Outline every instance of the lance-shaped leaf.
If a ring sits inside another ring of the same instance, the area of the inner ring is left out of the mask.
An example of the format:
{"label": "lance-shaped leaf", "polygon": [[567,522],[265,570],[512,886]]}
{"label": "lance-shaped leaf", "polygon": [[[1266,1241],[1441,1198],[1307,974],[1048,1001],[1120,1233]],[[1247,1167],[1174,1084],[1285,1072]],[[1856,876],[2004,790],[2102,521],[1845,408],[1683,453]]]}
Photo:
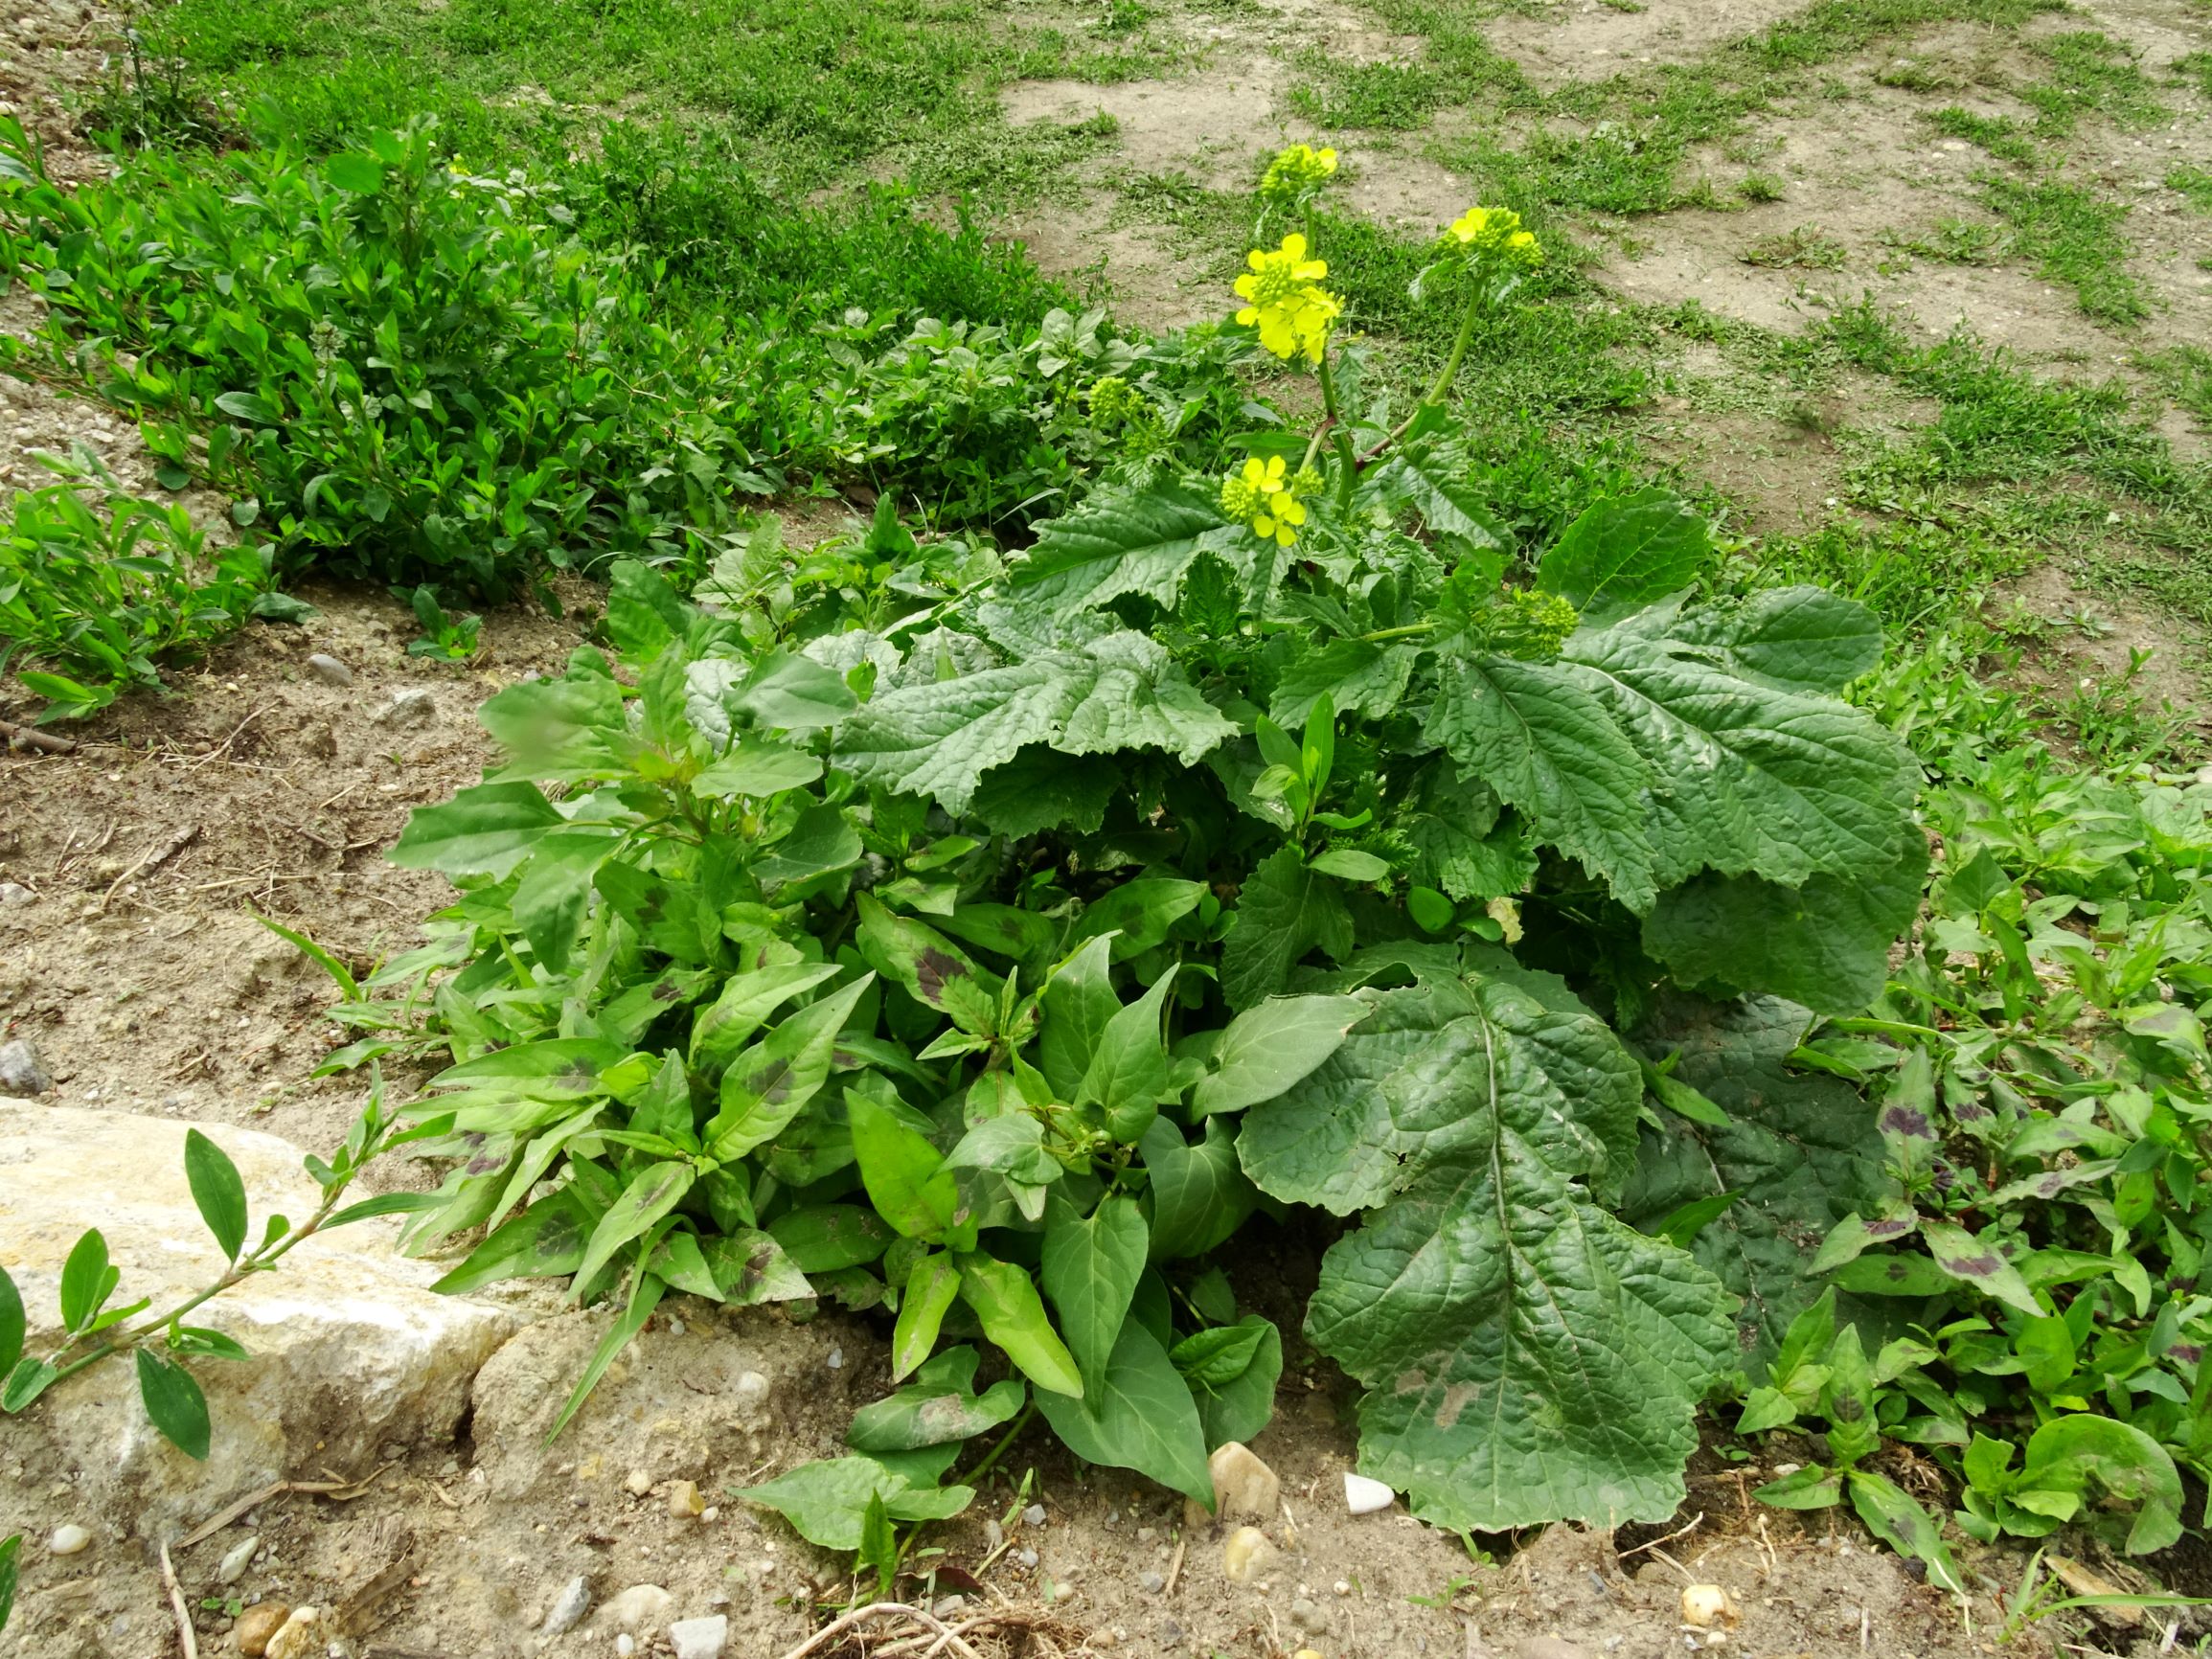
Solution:
{"label": "lance-shaped leaf", "polygon": [[718,1112],[701,1136],[715,1159],[726,1163],[775,1138],[822,1087],[833,1059],[836,1036],[873,978],[872,973],[787,1017],[770,1034],[735,1057],[722,1077]]}
{"label": "lance-shaped leaf", "polygon": [[1734,1353],[1725,1291],[1684,1252],[1627,1228],[1592,1200],[1587,1183],[1605,1179],[1630,1148],[1642,1089],[1636,1066],[1608,1030],[1552,982],[1501,966],[1497,971],[1388,991],[1327,1063],[1276,1101],[1251,1109],[1243,1131],[1246,1170],[1271,1194],[1345,1213],[1382,1204],[1328,1252],[1306,1323],[1310,1337],[1363,1383],[1361,1468],[1407,1494],[1416,1512],[1454,1529],[1498,1530],[1569,1517],[1605,1525],[1669,1516],[1682,1498],[1681,1464],[1696,1444],[1695,1407]]}
{"label": "lance-shaped leaf", "polygon": [[1136,1319],[1124,1324],[1103,1375],[1087,1394],[1038,1393],[1036,1403],[1058,1435],[1076,1454],[1095,1464],[1134,1469],[1212,1508],[1214,1496],[1203,1424],[1190,1389],[1158,1340]]}
{"label": "lance-shaped leaf", "polygon": [[1023,660],[938,682],[902,685],[873,699],[837,728],[837,763],[865,782],[937,798],[950,812],[966,812],[986,772],[1014,759],[1026,744],[1040,743],[1076,757],[1142,748],[1165,749],[1189,765],[1236,733],[1236,726],[1205,701],[1157,643],[1139,633],[1120,630],[1078,645],[1040,647]]}
{"label": "lance-shaped leaf", "polygon": [[979,1395],[972,1388],[980,1357],[972,1346],[953,1348],[923,1364],[909,1385],[856,1411],[846,1435],[847,1443],[862,1453],[888,1455],[966,1440],[1012,1420],[1021,1409],[1028,1392],[1019,1378],[1006,1378]]}
{"label": "lance-shaped leaf", "polygon": [[1045,1229],[1040,1272],[1044,1290],[1058,1309],[1064,1337],[1090,1389],[1103,1379],[1147,1261],[1148,1227],[1135,1200],[1118,1195],[1105,1198],[1091,1216],[1083,1218],[1072,1206],[1057,1206]]}
{"label": "lance-shaped leaf", "polygon": [[573,1285],[578,1292],[590,1284],[617,1251],[638,1238],[672,1211],[693,1185],[696,1173],[689,1163],[671,1160],[650,1165],[633,1176],[620,1196],[594,1229]]}
{"label": "lance-shaped leaf", "polygon": [[1369,1011],[1367,1003],[1354,997],[1319,995],[1269,998],[1231,1021],[1208,1058],[1206,1075],[1198,1080],[1193,1098],[1193,1110],[1199,1115],[1238,1111],[1277,1096],[1308,1075],[1334,1053],[1346,1034]]}

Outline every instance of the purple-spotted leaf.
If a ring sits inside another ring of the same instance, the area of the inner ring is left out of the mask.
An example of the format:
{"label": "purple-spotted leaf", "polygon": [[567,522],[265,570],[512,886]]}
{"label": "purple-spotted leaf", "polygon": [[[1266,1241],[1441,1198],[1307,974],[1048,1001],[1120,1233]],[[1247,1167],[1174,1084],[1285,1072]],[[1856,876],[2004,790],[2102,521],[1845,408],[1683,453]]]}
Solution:
{"label": "purple-spotted leaf", "polygon": [[1953,1224],[1925,1221],[1920,1232],[1933,1261],[1944,1273],[2032,1317],[2040,1317],[2050,1311],[2040,1304],[2016,1266],[1996,1247],[1985,1244]]}

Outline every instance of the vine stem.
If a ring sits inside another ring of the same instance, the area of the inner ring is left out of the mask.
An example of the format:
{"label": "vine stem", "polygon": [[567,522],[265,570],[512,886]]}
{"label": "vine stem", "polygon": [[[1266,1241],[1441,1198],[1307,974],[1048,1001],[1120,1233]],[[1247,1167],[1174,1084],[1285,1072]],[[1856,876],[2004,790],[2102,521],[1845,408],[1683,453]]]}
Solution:
{"label": "vine stem", "polygon": [[1038,1409],[1033,1384],[1029,1401],[1005,1433],[978,1464],[953,1479],[955,1485],[973,1485],[987,1475],[1019,1434],[1037,1415]]}
{"label": "vine stem", "polygon": [[[159,1332],[254,1274],[269,1270],[295,1246],[316,1234],[335,1211],[358,1171],[379,1148],[374,1146],[328,1193],[323,1203],[303,1226],[239,1259],[217,1281],[168,1310],[120,1329],[116,1335],[65,1365],[57,1365],[49,1388],[103,1359],[135,1349]],[[72,1345],[66,1345],[47,1361],[52,1365]]]}

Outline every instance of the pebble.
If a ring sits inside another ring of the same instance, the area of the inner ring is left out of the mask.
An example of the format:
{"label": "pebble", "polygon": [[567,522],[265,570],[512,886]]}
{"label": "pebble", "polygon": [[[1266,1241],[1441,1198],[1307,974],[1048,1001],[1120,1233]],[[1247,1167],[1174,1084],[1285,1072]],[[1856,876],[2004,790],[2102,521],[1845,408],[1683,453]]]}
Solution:
{"label": "pebble", "polygon": [[318,1609],[304,1606],[294,1610],[290,1617],[269,1641],[264,1652],[266,1659],[307,1659],[325,1646],[316,1628],[320,1623]]}
{"label": "pebble", "polygon": [[673,1609],[674,1598],[665,1589],[655,1584],[641,1584],[629,1587],[607,1601],[603,1606],[601,1616],[603,1622],[618,1630],[632,1632],[649,1629],[664,1623]]}
{"label": "pebble", "polygon": [[575,1627],[582,1620],[589,1607],[591,1599],[588,1579],[582,1575],[578,1575],[567,1582],[545,1616],[541,1627],[547,1635],[559,1635]]}
{"label": "pebble", "polygon": [[217,1581],[225,1585],[235,1583],[251,1563],[254,1554],[260,1543],[259,1535],[250,1535],[222,1557],[217,1571]]}
{"label": "pebble", "polygon": [[1046,1525],[1048,1516],[1045,1507],[1041,1504],[1033,1504],[1024,1511],[1022,1517],[1024,1524],[1032,1528],[1040,1528]]}
{"label": "pebble", "polygon": [[1223,1566],[1225,1576],[1234,1582],[1249,1582],[1260,1579],[1277,1558],[1278,1553],[1266,1534],[1257,1528],[1244,1526],[1232,1533],[1224,1544]]}
{"label": "pebble", "polygon": [[702,1496],[695,1482],[677,1479],[670,1484],[667,1498],[668,1512],[673,1518],[690,1519],[701,1516],[705,1508]]}
{"label": "pebble", "polygon": [[1233,1441],[1224,1443],[1210,1455],[1209,1464],[1218,1515],[1224,1518],[1242,1515],[1266,1520],[1273,1517],[1280,1503],[1280,1480],[1271,1468],[1244,1444]]}
{"label": "pebble", "polygon": [[36,897],[31,889],[15,882],[0,882],[0,906],[17,906],[34,902]]}
{"label": "pebble", "polygon": [[306,659],[307,667],[315,677],[331,685],[343,687],[352,685],[354,677],[351,670],[338,659],[324,653],[313,653]]}
{"label": "pebble", "polygon": [[1328,1617],[1317,1603],[1309,1599],[1301,1597],[1291,1602],[1289,1612],[1291,1623],[1301,1628],[1315,1632],[1324,1629],[1329,1622]]}
{"label": "pebble", "polygon": [[70,1523],[58,1527],[51,1535],[49,1545],[51,1552],[57,1556],[74,1555],[86,1549],[92,1541],[92,1534],[80,1525]]}
{"label": "pebble", "polygon": [[1396,1497],[1392,1489],[1382,1482],[1349,1471],[1344,1476],[1345,1498],[1350,1514],[1358,1515],[1378,1512],[1389,1508]]}
{"label": "pebble", "polygon": [[650,1472],[642,1468],[631,1470],[626,1481],[626,1488],[631,1494],[642,1497],[649,1493],[653,1483]]}
{"label": "pebble", "polygon": [[626,1632],[617,1636],[615,1648],[619,1659],[629,1659],[636,1650],[636,1645],[632,1636]]}
{"label": "pebble", "polygon": [[291,1608],[280,1602],[266,1602],[248,1607],[239,1616],[235,1628],[239,1650],[248,1659],[258,1659],[264,1654],[271,1640],[289,1619]]}
{"label": "pebble", "polygon": [[728,1621],[726,1615],[718,1614],[674,1622],[668,1626],[668,1635],[677,1659],[719,1659],[727,1640]]}
{"label": "pebble", "polygon": [[1147,1594],[1158,1594],[1164,1591],[1166,1581],[1162,1574],[1149,1570],[1139,1575],[1139,1585]]}
{"label": "pebble", "polygon": [[1035,1549],[1026,1547],[1015,1553],[1015,1557],[1024,1568],[1033,1570],[1038,1566],[1039,1559],[1038,1554]]}
{"label": "pebble", "polygon": [[54,1079],[43,1064],[36,1049],[28,1038],[20,1038],[0,1045],[0,1095],[33,1098],[54,1089]]}
{"label": "pebble", "polygon": [[746,1371],[740,1374],[733,1388],[734,1401],[741,1416],[748,1420],[756,1420],[763,1414],[769,1400],[771,1386],[768,1377],[757,1371]]}
{"label": "pebble", "polygon": [[371,718],[379,725],[409,726],[424,723],[434,717],[436,713],[435,699],[427,690],[414,688],[398,692],[389,703],[378,709]]}
{"label": "pebble", "polygon": [[1739,1622],[1740,1613],[1734,1599],[1724,1587],[1713,1584],[1699,1584],[1684,1587],[1680,1600],[1682,1624],[1699,1627],[1732,1627]]}
{"label": "pebble", "polygon": [[829,1369],[837,1370],[842,1368],[844,1361],[841,1346],[832,1346],[827,1356],[826,1363]]}

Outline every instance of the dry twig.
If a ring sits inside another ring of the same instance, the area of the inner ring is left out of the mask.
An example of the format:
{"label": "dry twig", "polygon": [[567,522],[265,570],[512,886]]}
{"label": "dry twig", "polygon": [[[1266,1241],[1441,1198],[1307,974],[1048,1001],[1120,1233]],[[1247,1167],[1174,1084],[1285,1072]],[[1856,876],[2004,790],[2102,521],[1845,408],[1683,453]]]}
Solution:
{"label": "dry twig", "polygon": [[188,1549],[219,1532],[262,1503],[273,1497],[293,1492],[330,1496],[340,1502],[348,1502],[362,1496],[381,1475],[394,1466],[388,1463],[359,1481],[278,1481],[236,1502],[178,1541],[177,1549]]}
{"label": "dry twig", "polygon": [[784,1655],[782,1659],[801,1659],[823,1648],[827,1644],[872,1620],[903,1618],[924,1626],[939,1637],[947,1639],[951,1651],[968,1659],[981,1659],[975,1650],[953,1630],[926,1610],[906,1603],[878,1602],[855,1609],[845,1614]]}
{"label": "dry twig", "polygon": [[1624,1559],[1648,1550],[1656,1551],[1659,1546],[1689,1534],[1704,1521],[1705,1514],[1701,1511],[1688,1523],[1675,1532],[1646,1543],[1618,1553],[1618,1559]]}
{"label": "dry twig", "polygon": [[165,1542],[160,1545],[159,1557],[164,1580],[179,1634],[184,1659],[198,1659],[196,1638],[186,1601],[173,1567],[169,1545]]}
{"label": "dry twig", "polygon": [[1188,1540],[1188,1533],[1178,1534],[1175,1548],[1169,1571],[1166,1577],[1163,1595],[1172,1595],[1176,1585],[1185,1557]]}
{"label": "dry twig", "polygon": [[80,746],[77,740],[34,728],[0,720],[0,746],[12,746],[27,752],[41,752],[51,754],[68,754],[76,752]]}
{"label": "dry twig", "polygon": [[117,877],[103,895],[96,913],[104,914],[115,894],[128,881],[143,872],[158,867],[175,855],[200,834],[199,826],[192,825],[172,836],[170,840],[147,854]]}

